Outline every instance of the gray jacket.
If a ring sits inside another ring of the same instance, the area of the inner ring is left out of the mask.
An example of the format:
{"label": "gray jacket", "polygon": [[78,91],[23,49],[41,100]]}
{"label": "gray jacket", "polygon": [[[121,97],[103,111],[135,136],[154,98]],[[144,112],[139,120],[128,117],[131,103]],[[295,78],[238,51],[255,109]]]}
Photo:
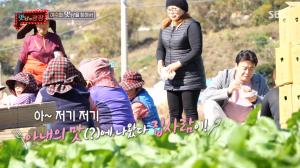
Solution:
{"label": "gray jacket", "polygon": [[[235,73],[235,69],[226,69],[224,70],[219,72],[218,74],[213,80],[212,84],[205,89],[201,95],[200,93],[200,98],[201,102],[205,101],[206,100],[213,100],[217,101],[223,108],[227,103],[229,98],[227,92],[230,82],[234,80]],[[263,98],[269,90],[266,80],[262,76],[258,74],[254,74],[251,80],[251,88],[256,91],[257,91],[258,95],[258,100],[257,98],[256,104],[261,103],[261,102]]]}
{"label": "gray jacket", "polygon": [[187,19],[177,29],[171,26],[161,30],[157,50],[157,60],[163,60],[166,66],[180,60],[182,67],[177,70],[174,79],[165,81],[165,90],[181,91],[186,90],[200,90],[206,88],[205,70],[204,69],[203,61],[201,56],[202,52],[202,35],[200,23],[192,19]]}

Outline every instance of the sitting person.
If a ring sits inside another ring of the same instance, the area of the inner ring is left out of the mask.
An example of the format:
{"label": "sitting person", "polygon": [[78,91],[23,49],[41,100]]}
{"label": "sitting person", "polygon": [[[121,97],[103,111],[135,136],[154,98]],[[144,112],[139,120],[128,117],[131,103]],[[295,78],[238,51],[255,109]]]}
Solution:
{"label": "sitting person", "polygon": [[87,81],[92,100],[95,105],[96,110],[98,110],[99,121],[99,125],[100,129],[106,131],[111,130],[115,133],[116,131],[121,132],[122,130],[127,128],[128,124],[134,124],[135,122],[132,111],[130,102],[126,93],[119,85],[114,76],[114,72],[110,65],[108,59],[100,58],[95,60],[82,62],[79,69]]}
{"label": "sitting person", "polygon": [[[37,84],[33,75],[29,73],[20,72],[14,76],[13,76],[6,81],[6,84],[11,93],[13,98],[8,98],[10,97],[5,98],[6,100],[3,100],[3,104],[5,105],[5,104],[9,106],[12,105],[17,105],[30,104],[34,102],[36,98],[36,94],[38,91],[38,89]],[[5,101],[7,100],[11,100],[9,101]]]}
{"label": "sitting person", "polygon": [[236,64],[235,68],[231,69],[227,69],[218,73],[218,74],[213,80],[211,85],[207,87],[201,95],[200,99],[203,104],[203,112],[204,118],[208,120],[208,123],[212,124],[215,119],[227,117],[231,119],[240,123],[245,121],[248,114],[253,108],[254,105],[261,102],[263,98],[268,91],[269,90],[265,79],[261,75],[253,73],[258,62],[256,55],[253,51],[247,50],[243,50],[238,53],[235,60]]}
{"label": "sitting person", "polygon": [[[85,127],[92,127],[93,125],[92,115],[89,112],[91,108],[89,99],[90,95],[88,91],[85,87],[86,83],[82,75],[69,60],[65,57],[56,57],[50,61],[43,75],[42,87],[39,92],[37,96],[36,103],[45,102],[56,101],[56,108],[57,112],[61,110],[61,116],[65,115],[65,120],[61,117],[57,118],[56,122],[50,125],[50,128],[54,130],[58,129],[62,130],[64,127],[67,131],[71,127],[81,125]],[[88,115],[89,121],[85,118],[80,118],[80,111],[88,111],[89,117]],[[71,115],[69,111],[73,112]]]}
{"label": "sitting person", "polygon": [[136,121],[138,120],[142,120],[147,129],[151,129],[155,128],[155,125],[158,129],[161,127],[160,122],[159,115],[158,115],[156,107],[152,98],[144,88],[143,89],[144,82],[140,73],[133,71],[127,71],[123,76],[123,78],[120,84],[122,87],[126,92],[131,102],[131,104],[134,116]]}
{"label": "sitting person", "polygon": [[262,102],[261,116],[263,116],[271,118],[274,120],[277,127],[280,128],[279,111],[279,88],[280,87],[276,86],[276,72],[274,68],[273,72],[273,76],[272,74],[273,80],[275,85],[274,88],[269,91],[264,98]]}

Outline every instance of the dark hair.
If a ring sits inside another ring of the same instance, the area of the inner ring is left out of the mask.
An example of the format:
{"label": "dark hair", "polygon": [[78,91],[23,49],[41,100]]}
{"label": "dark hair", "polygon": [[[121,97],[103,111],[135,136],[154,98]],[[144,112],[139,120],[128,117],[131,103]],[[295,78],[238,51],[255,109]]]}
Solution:
{"label": "dark hair", "polygon": [[61,51],[61,50],[59,47],[55,47],[53,52],[57,51]]}
{"label": "dark hair", "polygon": [[242,61],[249,61],[256,65],[258,64],[258,60],[256,55],[253,51],[249,50],[243,50],[241,51],[237,54],[235,62],[238,64]]}

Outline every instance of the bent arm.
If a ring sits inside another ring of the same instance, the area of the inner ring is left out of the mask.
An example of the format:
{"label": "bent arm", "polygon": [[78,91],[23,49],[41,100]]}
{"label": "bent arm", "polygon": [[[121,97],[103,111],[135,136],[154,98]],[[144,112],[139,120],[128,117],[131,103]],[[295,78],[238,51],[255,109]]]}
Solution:
{"label": "bent arm", "polygon": [[200,99],[201,101],[210,100],[218,101],[228,99],[229,97],[228,92],[228,88],[223,86],[224,81],[226,78],[226,72],[224,71],[220,72],[219,72],[217,76],[214,78],[213,79],[212,84],[204,90],[200,97]]}
{"label": "bent arm", "polygon": [[180,62],[183,66],[188,64],[190,62],[196,57],[197,57],[201,56],[202,52],[202,36],[201,27],[199,23],[195,22],[193,23],[192,23],[188,29],[188,38],[191,49],[191,51],[184,57],[180,59]]}

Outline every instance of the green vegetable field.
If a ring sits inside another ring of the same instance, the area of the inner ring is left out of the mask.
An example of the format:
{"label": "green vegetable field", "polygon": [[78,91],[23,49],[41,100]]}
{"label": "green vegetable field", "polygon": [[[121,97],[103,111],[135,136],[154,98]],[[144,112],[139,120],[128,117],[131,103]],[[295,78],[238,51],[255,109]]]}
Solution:
{"label": "green vegetable field", "polygon": [[155,167],[164,168],[183,167],[237,168],[293,168],[300,167],[300,111],[294,114],[292,118],[288,121],[288,130],[278,130],[273,121],[267,118],[255,118],[257,111],[252,111],[253,115],[249,116],[245,124],[241,125],[229,120],[222,120],[219,126],[208,132],[197,130],[190,134],[180,133],[173,134],[165,133],[160,137],[146,135],[142,135],[129,139],[125,136],[121,136],[112,138],[108,137],[102,137],[98,140],[84,140],[71,143],[73,138],[69,133],[63,141],[36,142],[29,144],[28,150],[24,148],[20,139],[12,140],[3,142],[0,147],[0,167],[20,168],[35,167],[47,168],[54,167],[60,168],[64,167],[68,168],[109,167],[128,167],[132,168],[141,167]]}

